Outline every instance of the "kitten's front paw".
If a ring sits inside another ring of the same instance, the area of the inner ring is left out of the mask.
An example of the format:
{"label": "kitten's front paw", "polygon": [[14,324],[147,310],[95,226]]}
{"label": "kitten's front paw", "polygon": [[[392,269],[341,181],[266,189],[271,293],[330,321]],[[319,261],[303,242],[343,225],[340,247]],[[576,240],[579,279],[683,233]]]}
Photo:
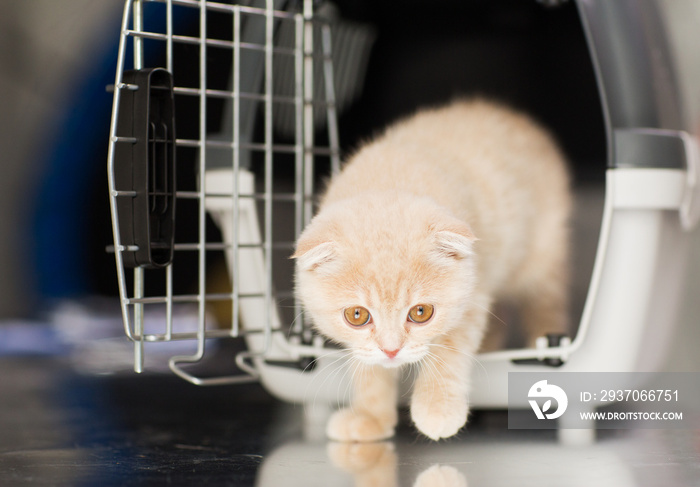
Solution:
{"label": "kitten's front paw", "polygon": [[394,434],[394,423],[387,421],[383,421],[371,415],[361,412],[356,412],[350,409],[341,409],[333,414],[329,420],[326,431],[329,438],[333,440],[344,442],[354,441],[357,442],[371,442],[391,438]]}
{"label": "kitten's front paw", "polygon": [[439,399],[435,397],[418,397],[414,396],[411,406],[411,416],[415,424],[419,431],[428,437],[436,441],[442,438],[447,438],[456,434],[466,423],[468,408],[466,399],[458,398],[451,398]]}

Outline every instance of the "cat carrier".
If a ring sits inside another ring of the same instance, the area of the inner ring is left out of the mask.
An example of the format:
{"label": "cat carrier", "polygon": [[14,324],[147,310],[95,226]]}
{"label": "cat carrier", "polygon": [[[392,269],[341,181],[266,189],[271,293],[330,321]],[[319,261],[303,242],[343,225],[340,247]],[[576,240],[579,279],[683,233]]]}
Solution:
{"label": "cat carrier", "polygon": [[[340,168],[337,113],[357,96],[371,36],[355,25],[339,23],[334,6],[309,0],[230,3],[200,0],[126,0],[116,74],[109,151],[109,187],[119,290],[125,333],[134,346],[134,370],[142,372],[149,349],[157,343],[188,342],[193,350],[170,357],[168,366],[177,375],[199,386],[259,380],[274,395],[287,401],[338,404],[347,400],[349,372],[341,352],[312,331],[293,295],[291,255],[295,240],[312,216],[321,179]],[[675,71],[676,50],[665,21],[669,1],[620,2],[581,0],[576,3],[596,75],[607,135],[607,164],[604,205],[595,262],[577,332],[574,337],[542,337],[535,348],[517,348],[481,354],[474,374],[471,407],[506,408],[508,372],[556,367],[561,371],[652,371],[658,369],[672,334],[689,248],[689,232],[698,221],[698,143],[688,128],[687,105]],[[198,370],[208,351],[227,339],[246,344],[232,353],[232,374]],[[184,329],[177,325],[177,313],[195,309],[196,327]]]}

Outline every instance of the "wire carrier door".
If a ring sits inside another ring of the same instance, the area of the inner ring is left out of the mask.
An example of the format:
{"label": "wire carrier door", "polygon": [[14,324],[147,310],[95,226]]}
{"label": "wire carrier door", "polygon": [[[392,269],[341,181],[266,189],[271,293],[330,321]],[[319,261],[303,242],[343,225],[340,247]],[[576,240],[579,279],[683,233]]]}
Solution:
{"label": "wire carrier door", "polygon": [[[119,290],[125,333],[134,345],[134,369],[139,372],[144,369],[144,356],[153,342],[192,341],[192,353],[171,356],[169,366],[175,374],[199,385],[242,382],[260,378],[260,368],[269,366],[295,375],[315,365],[311,358],[325,353],[323,341],[310,332],[293,297],[289,258],[297,236],[313,214],[315,166],[325,173],[338,170],[339,156],[331,59],[331,39],[329,23],[314,17],[313,3],[270,0],[243,5],[193,0],[126,0],[124,11],[116,75],[109,149],[109,187]],[[221,337],[244,337],[248,350],[237,354],[238,373],[224,377],[198,377],[187,365],[203,360],[208,342]],[[178,315],[196,309],[196,325],[180,326]]]}

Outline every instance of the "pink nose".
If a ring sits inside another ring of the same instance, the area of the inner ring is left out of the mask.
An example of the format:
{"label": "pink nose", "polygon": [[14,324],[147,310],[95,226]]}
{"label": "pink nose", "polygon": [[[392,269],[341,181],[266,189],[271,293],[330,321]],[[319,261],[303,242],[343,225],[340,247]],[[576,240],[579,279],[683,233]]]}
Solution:
{"label": "pink nose", "polygon": [[383,350],[386,355],[391,359],[392,359],[397,355],[400,350],[401,349],[398,349],[394,350]]}

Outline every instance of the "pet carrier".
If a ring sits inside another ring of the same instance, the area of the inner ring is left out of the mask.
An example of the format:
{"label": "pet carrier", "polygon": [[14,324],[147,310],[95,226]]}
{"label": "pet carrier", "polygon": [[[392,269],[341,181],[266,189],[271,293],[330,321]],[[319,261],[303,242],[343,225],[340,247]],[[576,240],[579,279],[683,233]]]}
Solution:
{"label": "pet carrier", "polygon": [[[314,10],[320,6],[310,0],[302,3],[268,0],[263,4],[237,5],[201,0],[126,0],[115,83],[109,158],[109,183],[118,279],[125,333],[134,344],[135,370],[142,371],[144,355],[151,343],[190,340],[196,348],[191,355],[174,355],[168,363],[174,373],[198,385],[232,383],[259,379],[271,393],[288,401],[346,401],[347,379],[338,351],[311,331],[293,297],[288,257],[299,234],[312,215],[318,173],[338,170],[337,105],[343,101],[335,97],[331,24]],[[581,0],[577,4],[596,73],[607,131],[608,165],[604,208],[596,259],[585,305],[575,339],[539,340],[537,347],[480,354],[471,399],[472,407],[506,407],[508,371],[535,371],[552,365],[563,371],[648,371],[657,369],[672,331],[688,246],[688,232],[698,220],[698,144],[687,128],[662,1],[620,2]],[[206,343],[225,337],[241,337],[248,349],[237,354],[238,374],[200,377],[188,366],[204,359]],[[173,330],[173,316],[185,302],[198,308],[197,329],[188,331]],[[214,287],[212,271],[225,262],[229,272],[222,289]],[[360,60],[346,61],[344,81],[362,70]],[[228,308],[228,321],[212,318],[212,305]],[[183,17],[198,19],[196,27],[180,31]],[[193,274],[190,288],[179,284],[178,274]],[[150,312],[166,318],[156,325],[147,319]],[[212,29],[214,18],[226,27]],[[347,86],[338,95],[353,96]],[[219,230],[206,222],[211,218]]]}

